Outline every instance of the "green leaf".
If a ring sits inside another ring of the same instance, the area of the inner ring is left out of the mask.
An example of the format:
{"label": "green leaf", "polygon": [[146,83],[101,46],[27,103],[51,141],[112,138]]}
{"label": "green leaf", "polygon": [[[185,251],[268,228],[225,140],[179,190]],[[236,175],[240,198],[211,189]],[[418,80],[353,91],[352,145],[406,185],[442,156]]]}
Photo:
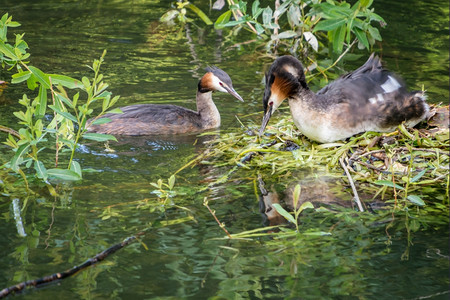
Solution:
{"label": "green leaf", "polygon": [[232,13],[230,10],[228,10],[219,16],[219,17],[216,21],[214,25],[215,29],[220,29],[224,28],[226,23],[229,21]]}
{"label": "green leaf", "polygon": [[238,19],[240,20],[235,21],[231,21],[223,25],[225,27],[230,27],[242,24],[246,22],[247,21],[243,18]]}
{"label": "green leaf", "polygon": [[81,180],[81,177],[75,172],[71,170],[65,169],[61,169],[56,168],[52,169],[48,169],[47,172],[47,176],[66,181],[74,181]]}
{"label": "green leaf", "polygon": [[371,6],[373,2],[373,0],[361,0],[360,3],[361,3],[361,7],[363,7],[367,8]]}
{"label": "green leaf", "polygon": [[37,86],[38,88],[37,78],[31,73],[29,78],[27,80],[27,85],[30,90],[34,90]]}
{"label": "green leaf", "polygon": [[260,2],[259,0],[255,0],[252,5],[252,12],[253,18],[256,18],[256,14],[258,13],[259,9]]}
{"label": "green leaf", "polygon": [[383,24],[386,24],[385,20],[380,16],[377,14],[373,12],[369,14],[370,18],[370,21],[377,21]]}
{"label": "green leaf", "polygon": [[26,80],[31,76],[31,72],[29,71],[22,71],[13,75],[12,76],[12,83],[15,84],[22,82]]}
{"label": "green leaf", "polygon": [[21,24],[17,22],[13,21],[10,22],[6,25],[9,27],[17,27],[21,26]]}
{"label": "green leaf", "polygon": [[113,135],[94,133],[86,133],[82,135],[82,137],[87,139],[96,141],[101,142],[107,141],[110,140],[117,141],[117,140]]}
{"label": "green leaf", "polygon": [[20,146],[19,147],[16,151],[14,156],[10,162],[11,168],[13,171],[17,172],[18,170],[18,166],[20,163],[22,156],[24,156],[27,152],[30,145],[28,144],[30,143],[27,143]]}
{"label": "green leaf", "polygon": [[287,39],[297,36],[297,33],[296,32],[291,30],[287,30],[287,31],[282,32],[276,36],[276,38],[281,39]]}
{"label": "green leaf", "polygon": [[47,74],[51,79],[52,83],[56,85],[59,84],[70,89],[76,89],[74,88],[84,89],[84,85],[80,81],[70,77],[62,75],[54,74]]}
{"label": "green leaf", "polygon": [[117,108],[113,109],[105,113],[119,114],[122,114],[123,112],[120,108]]}
{"label": "green leaf", "polygon": [[160,17],[160,21],[163,22],[169,22],[173,20],[174,18],[178,16],[180,12],[177,10],[173,9],[168,11]]}
{"label": "green leaf", "polygon": [[36,172],[36,176],[41,179],[46,180],[47,180],[47,170],[44,165],[41,161],[34,161],[34,168]]}
{"label": "green leaf", "polygon": [[40,85],[38,97],[39,101],[36,107],[36,109],[35,114],[37,118],[40,118],[44,116],[47,108],[47,89],[42,85]]}
{"label": "green leaf", "polygon": [[354,27],[353,30],[357,38],[365,47],[365,48],[369,49],[369,43],[367,39],[366,33],[361,30],[361,29]]}
{"label": "green leaf", "polygon": [[419,196],[415,195],[410,195],[406,197],[408,198],[407,199],[414,204],[418,205],[419,206],[424,206],[425,204],[425,203]]}
{"label": "green leaf", "polygon": [[74,109],[75,108],[73,104],[70,100],[71,99],[69,99],[62,94],[60,93],[55,93],[57,98],[63,103],[65,104],[70,108]]}
{"label": "green leaf", "polygon": [[427,169],[425,169],[420,172],[409,181],[412,183],[418,181],[427,171]]}
{"label": "green leaf", "polygon": [[106,118],[100,118],[95,120],[90,124],[93,125],[99,125],[111,122],[111,120],[112,119],[108,118],[104,117]]}
{"label": "green leaf", "polygon": [[8,44],[0,43],[0,52],[1,52],[9,58],[15,61],[18,61],[19,59],[15,54],[14,48],[10,45]]}
{"label": "green leaf", "polygon": [[76,161],[72,160],[70,168],[70,170],[74,172],[79,175],[80,178],[82,178],[82,172],[80,164]]}
{"label": "green leaf", "polygon": [[54,105],[49,105],[49,107],[57,113],[61,115],[65,118],[70,120],[76,123],[78,122],[78,121],[75,116],[74,116],[68,112],[65,112],[59,109]]}
{"label": "green leaf", "polygon": [[86,77],[82,77],[82,82],[85,88],[85,89],[89,89],[91,86],[89,79]]}
{"label": "green leaf", "polygon": [[264,10],[262,14],[263,22],[264,25],[269,25],[271,22],[271,18],[272,20],[273,12],[272,10],[268,5]]}
{"label": "green leaf", "polygon": [[297,205],[300,198],[301,188],[300,184],[297,184],[294,189],[293,194],[293,204],[294,208],[297,208]]}
{"label": "green leaf", "polygon": [[168,181],[169,189],[172,190],[174,186],[175,182],[175,176],[173,175],[172,174]]}
{"label": "green leaf", "polygon": [[341,26],[346,23],[346,18],[341,18],[337,19],[333,19],[323,20],[321,21],[314,27],[313,32],[319,31],[330,31],[335,29]]}
{"label": "green leaf", "polygon": [[191,3],[189,3],[186,7],[190,9],[200,17],[206,25],[210,25],[214,24],[212,22],[203,11],[193,4]]}
{"label": "green leaf", "polygon": [[314,208],[313,204],[309,201],[307,201],[303,203],[298,210],[298,214],[299,214],[304,210],[308,208],[314,209]]}
{"label": "green leaf", "polygon": [[280,215],[281,215],[286,219],[291,222],[295,224],[295,220],[293,216],[283,208],[280,204],[276,203],[272,204],[272,205]]}
{"label": "green leaf", "polygon": [[257,23],[255,24],[255,28],[256,30],[258,35],[260,35],[265,31],[261,24]]}
{"label": "green leaf", "polygon": [[287,13],[287,16],[290,27],[293,28],[296,26],[297,26],[300,24],[301,14],[299,6],[295,5],[291,5]]}
{"label": "green leaf", "polygon": [[382,41],[382,38],[379,32],[379,30],[375,27],[369,25],[368,30],[370,34],[375,40]]}
{"label": "green leaf", "polygon": [[339,54],[340,53],[343,51],[343,48],[346,30],[346,26],[344,25],[342,25],[342,26],[336,29],[334,33],[333,44],[332,43],[334,52]]}
{"label": "green leaf", "polygon": [[394,186],[394,183],[390,181],[382,180],[378,180],[374,182],[375,184],[384,186],[393,187],[395,186],[396,190],[397,189],[403,190],[404,188],[396,184]]}
{"label": "green leaf", "polygon": [[39,69],[35,67],[31,66],[28,66],[29,70],[31,71],[38,82],[43,85],[46,89],[50,89],[50,84],[48,75],[47,75]]}

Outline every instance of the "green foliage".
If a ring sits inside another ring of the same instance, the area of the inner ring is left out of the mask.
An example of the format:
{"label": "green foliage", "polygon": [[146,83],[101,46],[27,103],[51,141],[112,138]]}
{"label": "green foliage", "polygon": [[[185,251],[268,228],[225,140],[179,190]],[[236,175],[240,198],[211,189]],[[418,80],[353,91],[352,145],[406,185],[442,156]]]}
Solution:
{"label": "green foliage", "polygon": [[[4,165],[23,175],[21,168],[34,170],[36,176],[46,182],[50,177],[62,180],[78,180],[82,178],[82,168],[73,158],[81,138],[98,141],[116,140],[113,136],[101,134],[87,133],[88,119],[93,113],[93,104],[100,101],[102,108],[100,114],[94,118],[94,123],[100,115],[104,115],[118,100],[119,96],[113,97],[111,92],[107,91],[108,85],[103,80],[103,76],[100,72],[100,67],[104,60],[106,50],[99,59],[94,61],[91,69],[94,74],[92,79],[85,77],[79,80],[63,75],[46,73],[25,61],[31,55],[26,52],[28,45],[23,39],[24,34],[16,34],[14,45],[7,42],[7,28],[21,25],[6,14],[0,20],[0,59],[2,66],[11,69],[16,68],[18,72],[12,75],[12,83],[18,84],[26,81],[28,88],[38,94],[33,98],[29,98],[25,93],[19,103],[23,106],[23,110],[12,113],[18,118],[17,126],[21,127],[17,131],[2,126],[1,130],[9,132],[8,138],[4,143],[12,148],[15,152],[11,160]],[[49,168],[50,163],[41,159],[41,154],[50,145],[55,145],[55,157],[54,168]],[[66,151],[70,153],[69,157],[58,155]],[[79,91],[68,94],[65,88]],[[50,119],[43,118],[50,111]],[[117,113],[121,111],[113,110],[109,112]],[[63,168],[58,167],[63,164]]]}
{"label": "green foliage", "polygon": [[189,18],[187,15],[187,8],[193,12],[207,25],[212,25],[213,23],[205,13],[199,8],[193,4],[188,1],[178,1],[174,3],[176,4],[176,8],[174,8],[165,13],[160,19],[161,22],[169,23],[176,22],[183,25],[187,23],[193,23],[193,19]]}
{"label": "green foliage", "polygon": [[[175,182],[175,176],[173,175],[168,179],[167,183],[164,183],[162,179],[158,179],[157,183],[152,182],[151,185],[157,189],[151,192],[155,194],[160,198],[163,205],[172,204],[173,206],[173,202],[171,200],[177,193],[173,190]],[[162,211],[164,210],[164,207],[161,207]]]}
{"label": "green foliage", "polygon": [[[330,0],[326,1],[318,0],[305,1],[297,0],[283,0],[279,5],[262,7],[259,0],[248,2],[240,0],[236,3],[228,0],[228,9],[220,15],[214,23],[215,29],[232,28],[233,35],[237,35],[241,28],[248,29],[258,36],[260,41],[267,41],[266,49],[270,50],[284,44],[291,52],[304,51],[311,49],[315,52],[321,51],[320,46],[324,45],[329,51],[337,55],[341,54],[344,50],[344,44],[349,49],[357,42],[360,49],[370,49],[376,41],[382,40],[379,30],[371,23],[376,22],[384,26],[386,21],[371,8],[373,0],[359,0],[352,5],[345,1]],[[188,2],[176,2],[178,8],[170,10],[160,18],[167,23],[176,19],[182,24],[194,21],[186,17],[186,7],[193,11],[208,25],[212,24],[208,17],[199,9]],[[221,9],[218,1],[214,4],[214,8]]]}
{"label": "green foliage", "polygon": [[277,203],[273,204],[273,206],[277,211],[280,214],[285,218],[296,226],[296,228],[297,232],[301,232],[299,230],[299,217],[302,211],[308,208],[310,208],[314,209],[314,207],[312,203],[308,201],[303,203],[299,206],[298,204],[300,197],[301,187],[298,183],[294,188],[293,195],[293,202],[294,216],[293,216],[288,212],[279,204]]}

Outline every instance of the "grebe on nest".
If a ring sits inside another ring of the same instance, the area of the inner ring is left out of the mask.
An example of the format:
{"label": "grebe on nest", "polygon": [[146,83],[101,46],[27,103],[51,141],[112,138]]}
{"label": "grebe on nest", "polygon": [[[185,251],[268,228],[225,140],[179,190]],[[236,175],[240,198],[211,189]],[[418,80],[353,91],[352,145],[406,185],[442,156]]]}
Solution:
{"label": "grebe on nest", "polygon": [[259,132],[261,136],[272,114],[279,106],[284,99],[288,99],[292,117],[299,130],[310,139],[323,143],[344,139],[365,131],[388,132],[395,130],[403,121],[407,127],[412,127],[429,116],[430,110],[424,92],[419,91],[409,92],[401,80],[392,73],[383,68],[379,58],[372,54],[364,65],[332,82],[317,93],[312,92],[307,85],[302,64],[295,58],[291,56],[284,56],[277,58],[271,66],[265,78],[266,84],[263,101],[265,115]]}

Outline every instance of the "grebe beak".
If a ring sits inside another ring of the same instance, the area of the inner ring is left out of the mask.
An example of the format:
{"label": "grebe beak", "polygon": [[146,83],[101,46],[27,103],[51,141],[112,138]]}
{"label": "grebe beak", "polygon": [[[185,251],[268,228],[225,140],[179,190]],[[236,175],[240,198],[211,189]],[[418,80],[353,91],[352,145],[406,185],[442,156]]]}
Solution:
{"label": "grebe beak", "polygon": [[244,102],[243,98],[231,87],[230,87],[225,84],[224,86],[223,84],[223,88],[225,88],[225,89],[230,95],[234,96],[234,97],[242,102]]}
{"label": "grebe beak", "polygon": [[259,131],[259,136],[261,136],[263,134],[266,127],[271,117],[273,110],[273,109],[272,105],[269,105],[265,114],[264,115],[263,119],[262,124]]}

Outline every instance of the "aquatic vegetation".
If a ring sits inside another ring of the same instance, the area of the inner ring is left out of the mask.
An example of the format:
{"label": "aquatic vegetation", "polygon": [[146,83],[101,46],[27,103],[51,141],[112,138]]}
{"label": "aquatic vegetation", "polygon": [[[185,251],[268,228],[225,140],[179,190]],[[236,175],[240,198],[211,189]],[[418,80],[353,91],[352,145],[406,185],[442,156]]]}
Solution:
{"label": "aquatic vegetation", "polygon": [[[222,175],[213,182],[209,183],[208,188],[230,182],[249,173],[269,179],[274,178],[286,188],[293,182],[297,181],[295,174],[298,170],[307,169],[314,173],[328,174],[340,180],[343,185],[354,185],[353,198],[359,200],[358,194],[363,195],[362,206],[359,210],[371,212],[366,217],[374,221],[378,218],[383,219],[392,214],[392,219],[386,227],[386,233],[393,225],[395,218],[403,219],[408,234],[435,223],[444,223],[448,213],[449,195],[449,148],[448,129],[444,127],[424,127],[417,129],[407,129],[402,125],[393,133],[385,134],[370,132],[352,137],[348,141],[325,144],[317,144],[304,137],[293,125],[289,117],[282,117],[269,129],[271,133],[260,138],[256,133],[257,128],[253,124],[239,132],[229,132],[210,142],[206,151],[188,165],[195,162],[220,168]],[[278,204],[274,205],[281,215],[294,224],[297,232],[302,232],[298,227],[298,217],[305,207],[296,204],[301,186],[294,189],[294,215],[287,215],[287,211]],[[374,209],[369,202],[381,202],[384,207],[380,210]],[[319,212],[331,210],[323,208],[315,208]],[[426,216],[433,213],[435,220]],[[343,174],[343,168],[348,171],[348,175]],[[264,227],[261,231],[269,230]],[[252,236],[242,233],[248,237]]]}
{"label": "aquatic vegetation", "polygon": [[[91,68],[94,73],[92,80],[84,76],[80,81],[64,75],[45,73],[41,70],[29,64],[30,54],[26,52],[28,45],[23,39],[24,34],[17,34],[13,44],[8,41],[7,31],[9,27],[19,27],[20,23],[12,21],[12,17],[5,13],[0,20],[0,60],[3,67],[8,66],[9,70],[16,69],[17,73],[12,75],[12,84],[18,84],[26,81],[28,88],[32,91],[38,90],[38,94],[34,99],[30,99],[26,94],[18,101],[25,109],[13,113],[18,119],[17,125],[12,128],[0,124],[0,130],[8,133],[7,139],[4,143],[12,148],[15,152],[12,158],[4,165],[22,176],[23,180],[27,183],[27,177],[23,170],[34,170],[35,176],[48,184],[50,177],[60,180],[80,180],[82,176],[82,166],[74,159],[75,153],[81,139],[100,141],[116,140],[114,136],[87,132],[87,121],[89,117],[94,117],[92,124],[108,122],[108,119],[98,119],[98,117],[108,112],[115,113],[121,113],[118,109],[109,110],[119,100],[119,96],[112,96],[111,92],[107,91],[108,84],[103,81],[103,76],[100,72],[100,67],[104,61],[105,50],[99,60],[94,60]],[[50,163],[44,158],[48,148],[52,148],[48,143],[53,143],[54,151],[53,168],[49,167]],[[101,101],[102,110],[97,116],[93,115],[93,104]],[[78,92],[69,96],[65,88],[72,90],[81,90],[85,95],[85,100]],[[51,110],[52,115],[46,115],[47,110]],[[68,157],[64,152],[69,152]],[[53,189],[49,183],[49,189]]]}

